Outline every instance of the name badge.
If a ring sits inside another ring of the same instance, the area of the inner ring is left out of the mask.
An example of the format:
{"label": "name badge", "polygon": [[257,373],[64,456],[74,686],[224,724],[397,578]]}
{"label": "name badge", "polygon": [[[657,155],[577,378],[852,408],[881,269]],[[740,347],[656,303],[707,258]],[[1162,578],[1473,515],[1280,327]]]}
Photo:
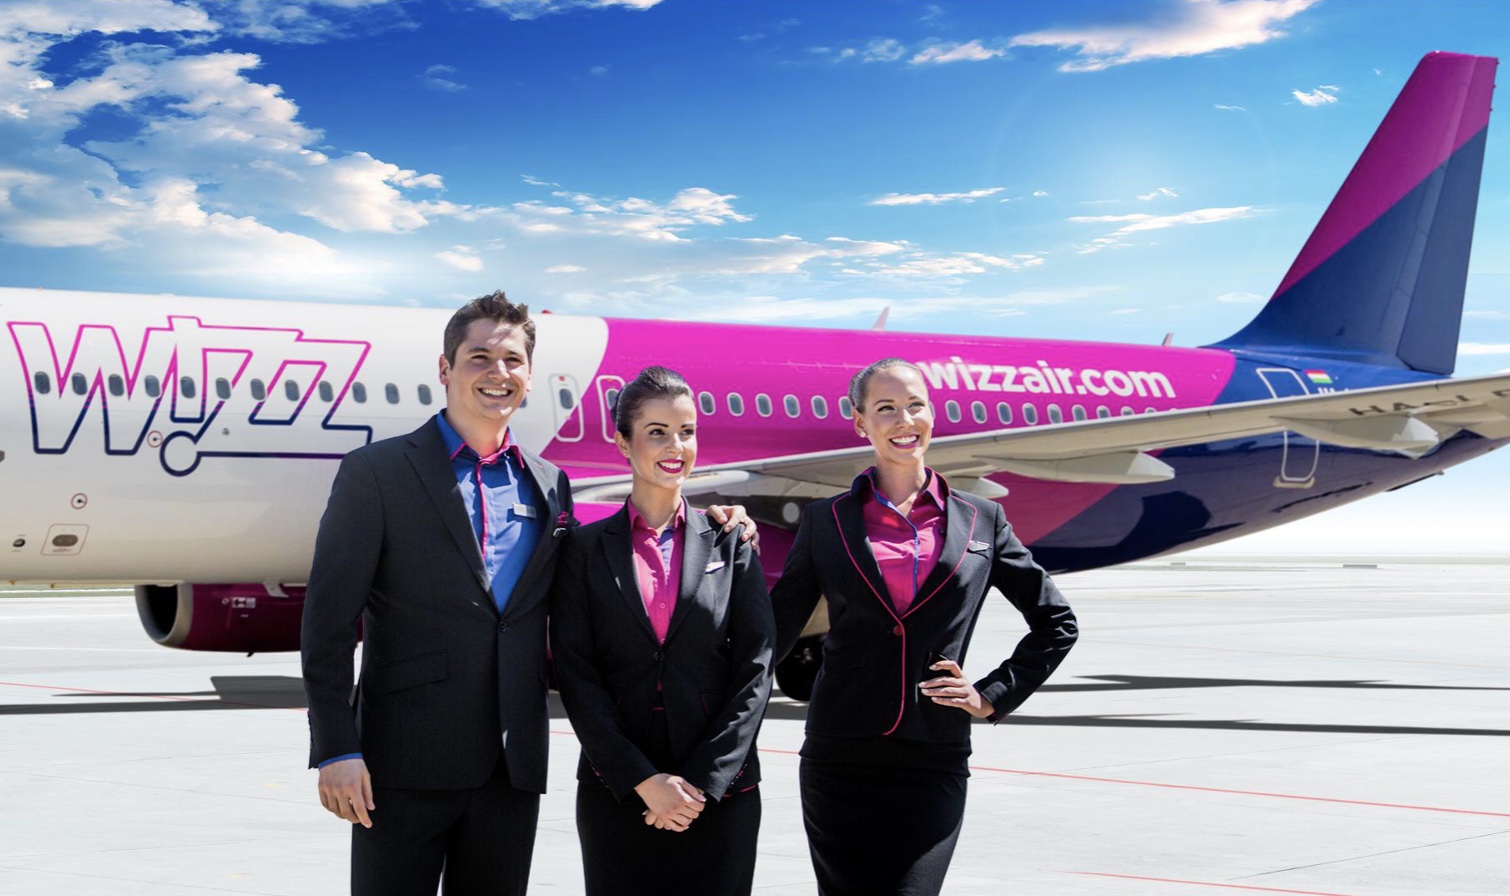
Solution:
{"label": "name badge", "polygon": [[726,565],[726,561],[719,560],[708,563],[705,568],[705,574],[714,572],[722,568]]}
{"label": "name badge", "polygon": [[990,547],[990,546],[987,542],[972,540],[968,544],[968,550],[972,552],[986,552]]}
{"label": "name badge", "polygon": [[537,508],[531,505],[522,503],[515,503],[512,508],[515,516],[528,518],[532,519],[538,516]]}

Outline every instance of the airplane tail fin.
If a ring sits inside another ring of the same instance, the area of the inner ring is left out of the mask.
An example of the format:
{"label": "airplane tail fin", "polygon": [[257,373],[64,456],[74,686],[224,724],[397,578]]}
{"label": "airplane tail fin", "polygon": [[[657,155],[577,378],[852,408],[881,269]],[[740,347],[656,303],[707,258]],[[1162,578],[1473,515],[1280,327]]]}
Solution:
{"label": "airplane tail fin", "polygon": [[1214,347],[1267,353],[1320,355],[1442,374],[1453,372],[1497,59],[1433,51],[1422,59],[1269,302],[1251,323]]}

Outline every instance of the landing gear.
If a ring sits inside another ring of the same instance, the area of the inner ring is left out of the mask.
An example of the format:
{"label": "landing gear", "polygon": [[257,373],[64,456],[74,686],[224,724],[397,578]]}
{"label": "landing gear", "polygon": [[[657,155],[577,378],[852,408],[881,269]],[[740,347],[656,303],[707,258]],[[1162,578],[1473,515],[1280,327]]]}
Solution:
{"label": "landing gear", "polygon": [[815,682],[822,664],[822,636],[811,636],[799,639],[790,655],[776,666],[774,673],[776,684],[787,697],[802,702],[810,700]]}

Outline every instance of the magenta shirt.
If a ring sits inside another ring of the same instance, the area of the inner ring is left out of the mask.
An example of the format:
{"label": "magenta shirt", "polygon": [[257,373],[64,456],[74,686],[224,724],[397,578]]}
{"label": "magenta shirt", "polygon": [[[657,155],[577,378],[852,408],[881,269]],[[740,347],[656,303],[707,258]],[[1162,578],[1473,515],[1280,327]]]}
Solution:
{"label": "magenta shirt", "polygon": [[911,510],[905,516],[875,488],[874,467],[866,472],[871,485],[869,498],[862,505],[867,537],[897,616],[905,615],[916,598],[919,587],[937,564],[942,550],[946,520],[938,477],[930,469],[927,483],[914,501]]}
{"label": "magenta shirt", "polygon": [[684,500],[671,521],[660,534],[656,533],[632,504],[626,502],[631,518],[631,540],[635,573],[639,592],[658,643],[664,644],[679,590],[681,558],[683,549],[686,506]]}

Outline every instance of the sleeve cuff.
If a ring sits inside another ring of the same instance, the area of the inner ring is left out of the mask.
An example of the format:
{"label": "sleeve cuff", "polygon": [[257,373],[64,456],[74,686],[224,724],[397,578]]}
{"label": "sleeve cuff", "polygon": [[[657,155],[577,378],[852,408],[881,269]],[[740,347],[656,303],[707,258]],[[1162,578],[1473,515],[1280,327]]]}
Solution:
{"label": "sleeve cuff", "polygon": [[364,759],[363,754],[359,752],[340,755],[326,759],[318,763],[317,768],[322,768],[333,763],[353,759]]}

